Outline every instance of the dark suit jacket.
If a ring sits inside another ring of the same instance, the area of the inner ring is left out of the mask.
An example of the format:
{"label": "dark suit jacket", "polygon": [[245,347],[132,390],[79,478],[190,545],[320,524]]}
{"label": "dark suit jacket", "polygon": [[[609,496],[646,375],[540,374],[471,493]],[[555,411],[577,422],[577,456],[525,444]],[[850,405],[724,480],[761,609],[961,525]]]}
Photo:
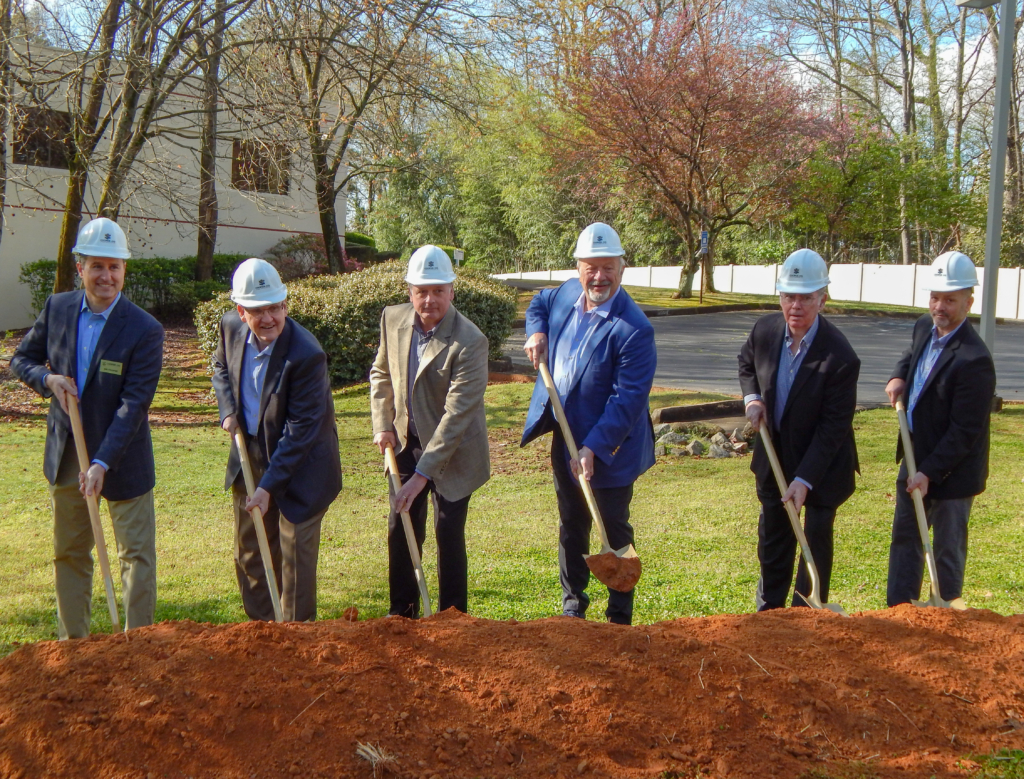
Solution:
{"label": "dark suit jacket", "polygon": [[[781,420],[774,419],[776,382],[786,325],[781,312],[759,318],[739,355],[739,380],[744,395],[761,394],[766,405],[774,444],[788,483],[799,476],[812,486],[807,498],[808,505],[833,508],[845,501],[855,490],[855,473],[859,467],[852,423],[855,410],[860,361],[842,332],[819,314],[819,328],[796,374]],[[770,463],[758,438],[750,467],[756,476],[759,497],[779,499],[780,495]]]}
{"label": "dark suit jacket", "polygon": [[[154,318],[122,295],[105,324],[85,377],[77,376],[77,347],[78,321],[85,292],[81,290],[51,295],[33,327],[20,344],[11,361],[11,368],[15,375],[45,398],[52,395],[42,380],[50,372],[74,378],[78,389],[83,428],[90,460],[97,459],[109,465],[101,495],[111,501],[134,499],[154,488],[155,470],[148,416],[148,410],[155,393],[162,365],[163,328]],[[45,476],[53,485],[70,433],[70,419],[57,402],[51,401],[48,415],[44,467]],[[121,374],[99,371],[101,360],[121,364]]]}
{"label": "dark suit jacket", "polygon": [[[597,325],[579,361],[579,371],[565,401],[565,414],[578,449],[587,446],[594,452],[596,460],[592,485],[596,488],[628,486],[655,463],[653,433],[649,409],[649,397],[657,362],[653,328],[649,320],[624,289],[620,289],[609,316]],[[578,279],[570,279],[556,289],[541,290],[532,300],[526,313],[526,334],[542,332],[548,336],[549,354],[553,349],[583,289]],[[557,427],[546,388],[538,375],[529,408],[521,446]]]}
{"label": "dark suit jacket", "polygon": [[[996,383],[994,364],[990,352],[969,321],[965,321],[940,354],[913,409],[913,443],[917,468],[930,478],[928,497],[947,499],[975,496],[985,490],[988,470],[990,411]],[[907,382],[904,398],[905,404],[909,399],[918,360],[929,341],[933,325],[930,315],[925,314],[915,323],[911,348],[902,355],[891,378],[901,378]],[[902,440],[897,441],[897,462],[903,457]]]}
{"label": "dark suit jacket", "polygon": [[[305,521],[325,511],[341,491],[342,479],[338,439],[327,367],[327,357],[314,336],[289,318],[271,353],[261,396],[257,440],[268,466],[258,485],[270,494],[286,518],[295,524]],[[234,309],[222,317],[219,344],[214,357],[213,381],[222,422],[228,415],[235,415],[244,433],[246,428],[240,388],[245,343],[250,331]],[[232,444],[224,488],[228,490],[240,474],[241,466],[236,447]]]}

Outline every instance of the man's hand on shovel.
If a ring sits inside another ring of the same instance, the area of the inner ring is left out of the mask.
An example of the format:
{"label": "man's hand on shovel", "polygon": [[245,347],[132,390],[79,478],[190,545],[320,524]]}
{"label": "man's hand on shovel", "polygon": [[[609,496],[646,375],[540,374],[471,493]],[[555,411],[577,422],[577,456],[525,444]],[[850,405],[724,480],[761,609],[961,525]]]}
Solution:
{"label": "man's hand on shovel", "polygon": [[261,514],[265,516],[269,512],[270,495],[265,489],[257,487],[252,496],[247,496],[246,501],[245,510],[251,513],[254,509],[259,508]]}
{"label": "man's hand on shovel", "polygon": [[782,498],[782,502],[792,501],[797,512],[800,512],[806,500],[808,492],[808,487],[801,482],[794,480],[789,486]]}
{"label": "man's hand on shovel", "polygon": [[85,497],[100,496],[103,488],[105,473],[104,467],[98,463],[92,463],[86,472],[79,472],[80,491]]}
{"label": "man's hand on shovel", "polygon": [[70,395],[77,398],[77,387],[73,378],[52,373],[46,376],[44,382],[58,402],[65,413],[69,413],[67,402],[67,396]]}
{"label": "man's hand on shovel", "polygon": [[578,480],[580,476],[581,465],[582,467],[582,474],[584,479],[589,482],[592,478],[594,473],[594,452],[588,447],[584,446],[579,451],[579,460],[574,459],[570,459],[570,466],[573,474]]}

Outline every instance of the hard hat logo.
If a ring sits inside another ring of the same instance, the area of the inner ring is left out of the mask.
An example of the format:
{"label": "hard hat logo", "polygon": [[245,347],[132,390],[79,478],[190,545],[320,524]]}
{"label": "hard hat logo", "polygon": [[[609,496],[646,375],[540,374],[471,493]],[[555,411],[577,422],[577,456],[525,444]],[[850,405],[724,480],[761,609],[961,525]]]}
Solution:
{"label": "hard hat logo", "polygon": [[793,276],[799,276],[801,275],[800,270],[799,268],[793,268],[791,272],[792,277]]}
{"label": "hard hat logo", "polygon": [[940,268],[936,268],[935,273],[936,276],[943,276],[945,272],[943,268],[939,267]]}
{"label": "hard hat logo", "polygon": [[105,233],[104,236],[104,240],[108,242],[112,242],[112,234],[110,233]]}

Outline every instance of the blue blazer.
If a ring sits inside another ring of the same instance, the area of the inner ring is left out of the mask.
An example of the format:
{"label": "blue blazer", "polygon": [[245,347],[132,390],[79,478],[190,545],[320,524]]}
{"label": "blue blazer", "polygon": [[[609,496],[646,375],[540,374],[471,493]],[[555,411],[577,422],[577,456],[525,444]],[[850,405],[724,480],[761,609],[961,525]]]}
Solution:
{"label": "blue blazer", "polygon": [[[133,499],[145,494],[155,486],[155,470],[148,416],[162,367],[163,328],[153,317],[122,295],[104,326],[85,378],[77,375],[77,340],[79,316],[85,292],[81,290],[51,295],[31,330],[22,341],[11,360],[11,372],[45,398],[52,395],[42,380],[50,372],[75,378],[88,455],[109,465],[101,496],[112,501]],[[51,401],[48,415],[44,463],[44,473],[51,484],[55,483],[60,462],[70,435],[70,419],[57,402]],[[121,365],[120,373],[99,371],[101,360]]]}
{"label": "blue blazer", "polygon": [[[608,318],[597,325],[579,361],[579,371],[566,396],[565,414],[578,448],[589,447],[597,456],[592,485],[597,488],[628,486],[655,463],[654,441],[649,406],[649,398],[657,362],[653,328],[648,319],[623,288],[619,290]],[[571,279],[556,289],[542,289],[532,300],[526,313],[526,337],[538,332],[547,334],[549,355],[570,317],[573,307],[583,290],[579,279]],[[557,427],[543,380],[538,376],[528,412],[521,447]]]}

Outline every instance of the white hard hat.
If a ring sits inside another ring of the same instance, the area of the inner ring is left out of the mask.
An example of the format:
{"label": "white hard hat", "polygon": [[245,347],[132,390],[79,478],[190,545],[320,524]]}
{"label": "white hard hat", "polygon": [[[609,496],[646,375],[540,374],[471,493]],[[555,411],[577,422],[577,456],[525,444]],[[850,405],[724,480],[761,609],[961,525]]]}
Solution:
{"label": "white hard hat", "polygon": [[450,257],[445,251],[434,245],[426,245],[417,249],[411,256],[405,281],[409,284],[415,286],[425,286],[435,284],[448,284],[454,282],[456,278]]}
{"label": "white hard hat", "polygon": [[817,291],[827,286],[830,282],[826,263],[820,255],[812,250],[804,248],[797,250],[788,256],[780,271],[776,286],[777,291],[785,293],[800,294],[805,294]]}
{"label": "white hard hat", "polygon": [[585,228],[579,235],[573,256],[577,259],[583,259],[609,257],[619,257],[625,254],[618,234],[613,228],[603,222],[595,222]]}
{"label": "white hard hat", "polygon": [[122,259],[127,260],[131,257],[125,233],[115,222],[108,218],[102,217],[91,220],[81,228],[77,242],[71,252],[84,256],[90,256]]}
{"label": "white hard hat", "polygon": [[245,308],[256,308],[281,302],[287,298],[287,290],[274,266],[265,260],[257,258],[249,258],[241,263],[233,274],[231,300]]}
{"label": "white hard hat", "polygon": [[952,251],[938,256],[931,265],[931,271],[922,287],[926,291],[953,291],[970,288],[979,285],[975,266],[969,257],[960,252]]}

